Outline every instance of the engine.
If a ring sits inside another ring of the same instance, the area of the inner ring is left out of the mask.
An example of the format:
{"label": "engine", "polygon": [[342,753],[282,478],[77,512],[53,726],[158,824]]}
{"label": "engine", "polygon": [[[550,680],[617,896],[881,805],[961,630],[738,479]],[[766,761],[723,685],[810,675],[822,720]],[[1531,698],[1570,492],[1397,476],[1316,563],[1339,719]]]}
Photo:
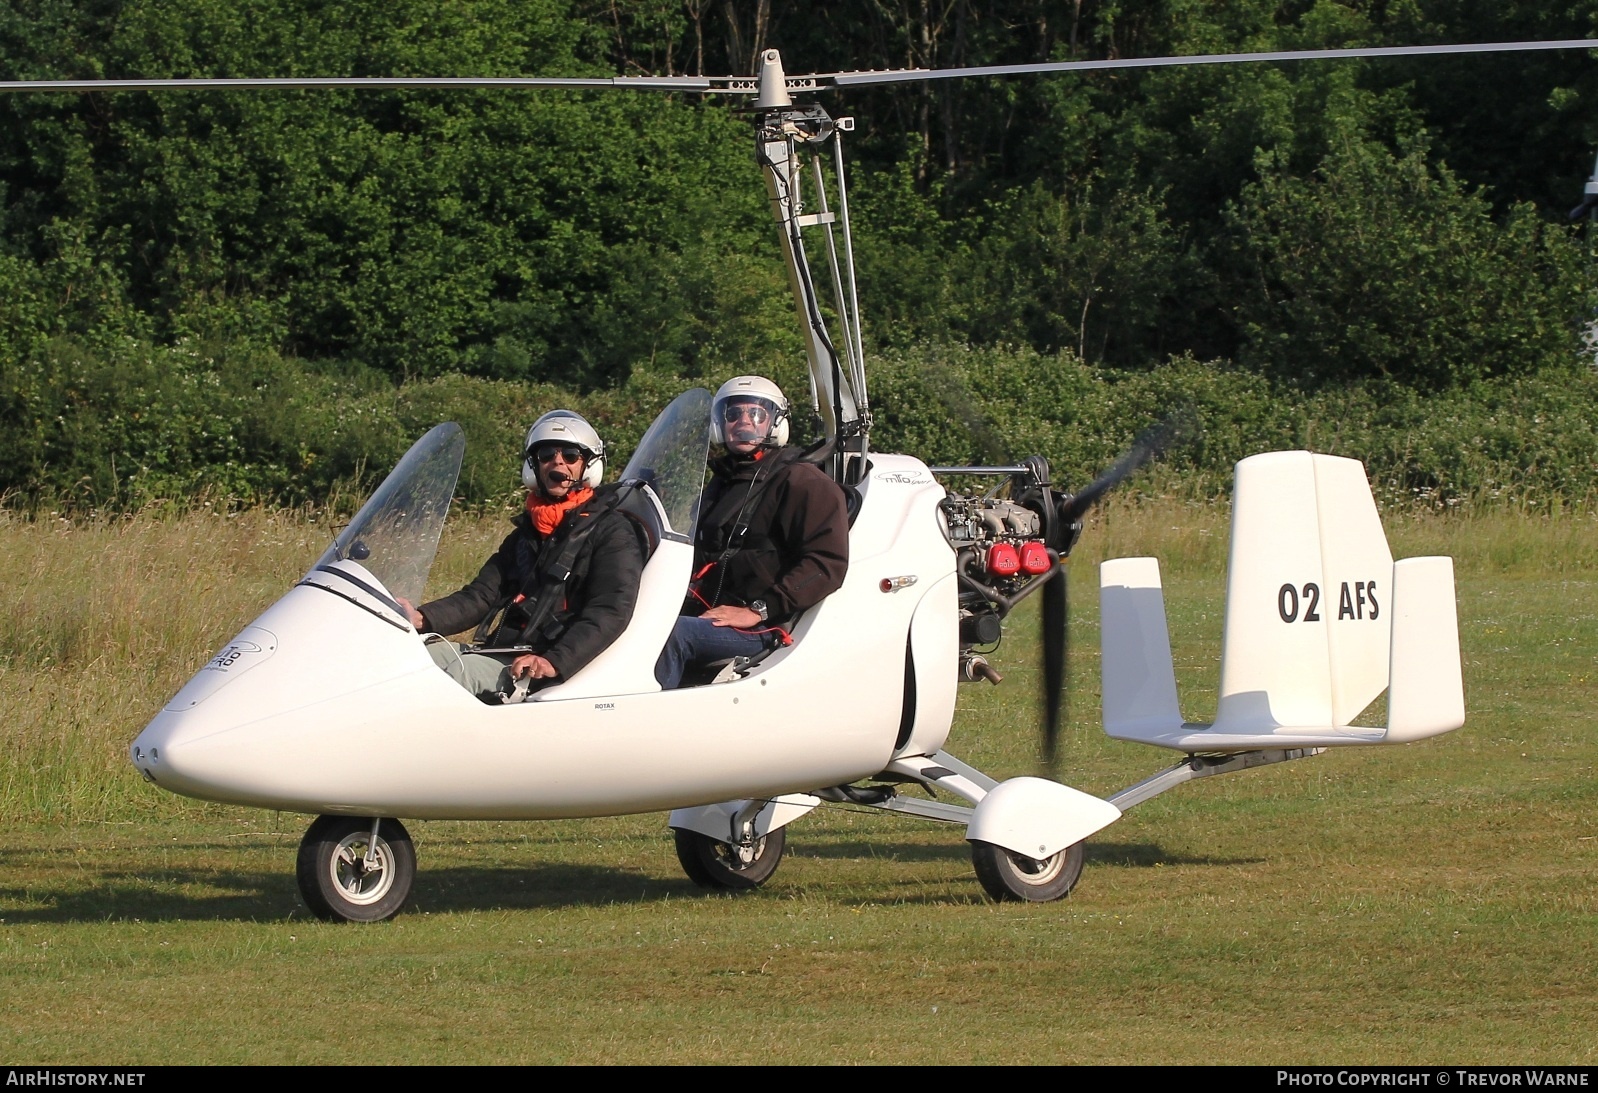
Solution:
{"label": "engine", "polygon": [[997,684],[1001,679],[975,647],[996,645],[1002,635],[1002,620],[1018,602],[1041,585],[1053,573],[1059,557],[1045,542],[1044,521],[1037,510],[1018,502],[989,494],[970,496],[951,492],[941,504],[946,536],[957,555],[956,567],[959,581],[960,641],[960,671],[963,680],[986,679]]}

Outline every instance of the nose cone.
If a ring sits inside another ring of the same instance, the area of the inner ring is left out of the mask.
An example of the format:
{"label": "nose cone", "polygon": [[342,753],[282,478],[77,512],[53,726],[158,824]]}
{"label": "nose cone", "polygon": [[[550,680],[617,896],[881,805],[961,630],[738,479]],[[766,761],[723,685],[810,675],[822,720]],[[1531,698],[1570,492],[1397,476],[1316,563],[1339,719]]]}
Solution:
{"label": "nose cone", "polygon": [[305,810],[305,786],[319,786],[316,802],[336,792],[336,780],[360,772],[360,761],[331,757],[337,745],[403,715],[404,690],[394,682],[417,675],[439,683],[438,690],[451,697],[468,697],[436,669],[413,631],[353,601],[353,597],[302,584],[293,589],[200,669],[130,745],[129,758],[144,777],[165,789],[197,798],[242,804]]}
{"label": "nose cone", "polygon": [[161,746],[166,742],[167,734],[164,730],[157,727],[161,720],[160,716],[132,742],[129,748],[129,759],[146,780],[159,785],[161,781],[156,777],[155,769],[161,760]]}
{"label": "nose cone", "polygon": [[221,744],[227,733],[218,731],[223,722],[248,716],[224,695],[217,695],[214,710],[176,711],[164,708],[128,747],[128,756],[144,778],[169,791],[209,801],[240,801],[240,788],[260,774],[259,765],[240,761],[237,750]]}
{"label": "nose cone", "polygon": [[204,777],[195,778],[195,771],[185,769],[193,764],[184,763],[184,741],[197,735],[183,714],[163,711],[133,740],[129,750],[130,760],[146,780],[172,792],[209,799],[225,799],[217,795],[219,787],[210,786]]}
{"label": "nose cone", "polygon": [[203,773],[193,768],[193,741],[260,715],[271,700],[258,688],[240,687],[240,678],[264,666],[282,645],[277,633],[256,623],[244,630],[196,673],[130,746],[130,758],[146,779],[171,791],[218,800],[221,787],[213,783],[220,772]]}

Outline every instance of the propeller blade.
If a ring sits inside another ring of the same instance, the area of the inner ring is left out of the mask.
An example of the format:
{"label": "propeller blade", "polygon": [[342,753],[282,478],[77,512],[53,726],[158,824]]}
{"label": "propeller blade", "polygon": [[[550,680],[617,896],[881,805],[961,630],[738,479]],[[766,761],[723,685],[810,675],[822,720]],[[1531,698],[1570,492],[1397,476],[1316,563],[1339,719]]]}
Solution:
{"label": "propeller blade", "polygon": [[1123,456],[1097,479],[1082,489],[1064,499],[1059,507],[1059,521],[1067,527],[1076,522],[1108,492],[1146,464],[1187,439],[1193,427],[1185,415],[1173,415],[1141,432]]}
{"label": "propeller blade", "polygon": [[[1064,559],[1074,542],[1080,518],[1110,490],[1147,463],[1198,431],[1191,411],[1181,410],[1139,434],[1127,452],[1104,474],[1074,495],[1062,496],[1049,490],[1047,464],[1037,457],[1028,461],[1042,485],[1044,541]],[[1041,589],[1041,645],[1043,661],[1042,718],[1042,751],[1047,769],[1052,772],[1056,767],[1060,734],[1068,713],[1069,637],[1069,604],[1068,571],[1061,563]],[[1047,502],[1049,497],[1059,497],[1058,505]]]}
{"label": "propeller blade", "polygon": [[1067,699],[1069,636],[1068,572],[1062,563],[1040,590],[1042,601],[1041,612],[1043,669],[1042,712],[1042,751],[1046,770],[1053,771],[1057,764],[1059,735],[1068,710]]}

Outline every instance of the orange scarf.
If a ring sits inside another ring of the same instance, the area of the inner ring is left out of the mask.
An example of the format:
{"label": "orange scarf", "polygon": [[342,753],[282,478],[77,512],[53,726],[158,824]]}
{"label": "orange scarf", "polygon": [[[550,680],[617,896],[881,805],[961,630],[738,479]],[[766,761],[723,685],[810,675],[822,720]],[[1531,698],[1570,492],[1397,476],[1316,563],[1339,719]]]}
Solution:
{"label": "orange scarf", "polygon": [[551,536],[568,512],[591,499],[594,491],[589,486],[571,490],[565,499],[557,501],[542,501],[537,491],[529,491],[526,500],[526,510],[531,518],[535,529],[544,537]]}

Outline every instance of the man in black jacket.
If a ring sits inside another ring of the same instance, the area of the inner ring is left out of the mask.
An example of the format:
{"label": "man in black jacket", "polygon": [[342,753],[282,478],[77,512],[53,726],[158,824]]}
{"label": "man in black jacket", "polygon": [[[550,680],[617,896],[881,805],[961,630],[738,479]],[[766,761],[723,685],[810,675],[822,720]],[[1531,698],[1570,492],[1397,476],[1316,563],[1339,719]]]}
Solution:
{"label": "man in black jacket", "polygon": [[589,423],[571,411],[558,410],[542,416],[527,434],[523,479],[529,490],[525,510],[514,519],[515,527],[472,582],[453,594],[416,607],[404,604],[417,631],[449,635],[477,626],[473,647],[437,641],[428,646],[436,663],[485,702],[518,701],[529,688],[571,678],[619,637],[632,617],[645,558],[641,538],[632,521],[614,508],[604,488],[596,495],[603,473],[603,443]]}
{"label": "man in black jacket", "polygon": [[786,629],[799,614],[842,586],[848,563],[848,523],[844,496],[839,486],[816,466],[800,461],[798,449],[785,447],[788,436],[788,402],[778,387],[764,377],[735,377],[719,389],[712,407],[712,435],[725,450],[711,461],[712,478],[701,500],[696,535],[694,581],[685,614],[679,618],[655,668],[656,680],[667,690],[678,686],[688,664],[754,655],[787,638]]}

